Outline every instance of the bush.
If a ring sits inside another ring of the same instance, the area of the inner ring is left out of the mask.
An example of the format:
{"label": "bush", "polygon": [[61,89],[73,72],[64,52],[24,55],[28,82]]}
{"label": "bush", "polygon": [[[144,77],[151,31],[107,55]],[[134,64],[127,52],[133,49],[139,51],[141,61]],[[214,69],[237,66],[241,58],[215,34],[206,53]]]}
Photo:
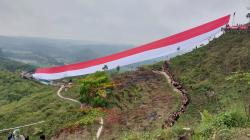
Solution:
{"label": "bush", "polygon": [[97,72],[97,73],[90,75],[84,78],[81,85],[80,92],[80,102],[82,103],[86,103],[94,107],[107,107],[110,103],[107,99],[107,97],[111,95],[113,87],[113,83],[110,80],[108,76],[105,72]]}
{"label": "bush", "polygon": [[212,115],[207,112],[207,111],[203,111],[205,112],[201,113],[202,117],[202,121],[199,126],[196,133],[202,137],[204,138],[208,138],[212,136],[213,135],[223,135],[224,137],[224,132],[228,133],[226,134],[230,133],[230,129],[236,127],[244,127],[247,125],[248,121],[248,119],[246,115],[245,114],[238,111],[223,112],[223,113],[216,115]]}
{"label": "bush", "polygon": [[246,125],[247,121],[248,121],[247,116],[244,115],[238,112],[225,112],[227,113],[223,113],[219,115],[218,115],[214,123],[215,123],[216,126],[221,127],[219,126],[224,126],[228,128],[237,127],[244,127]]}
{"label": "bush", "polygon": [[96,118],[101,117],[105,115],[101,110],[97,109],[91,109],[85,112],[84,113],[83,117],[79,120],[73,124],[68,124],[71,125],[77,125],[75,126],[88,125],[93,123],[98,119]]}

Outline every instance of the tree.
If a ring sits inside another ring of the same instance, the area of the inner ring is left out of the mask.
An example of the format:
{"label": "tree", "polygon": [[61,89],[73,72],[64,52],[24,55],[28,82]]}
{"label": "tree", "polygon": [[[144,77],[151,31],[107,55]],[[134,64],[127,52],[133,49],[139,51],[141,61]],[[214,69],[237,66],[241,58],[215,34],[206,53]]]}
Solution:
{"label": "tree", "polygon": [[109,105],[109,101],[107,99],[108,95],[112,93],[113,85],[108,76],[105,72],[97,72],[84,78],[81,85],[80,92],[80,101],[81,103],[85,103],[94,107],[106,107]]}

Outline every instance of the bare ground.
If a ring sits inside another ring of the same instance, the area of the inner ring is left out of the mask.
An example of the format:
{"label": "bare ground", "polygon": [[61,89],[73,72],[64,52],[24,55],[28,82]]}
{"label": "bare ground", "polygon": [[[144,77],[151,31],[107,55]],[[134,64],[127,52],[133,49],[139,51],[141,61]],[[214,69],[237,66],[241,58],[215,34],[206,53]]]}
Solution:
{"label": "bare ground", "polygon": [[[161,128],[164,121],[169,115],[172,112],[178,108],[180,104],[180,96],[173,91],[171,87],[166,80],[167,79],[163,76],[155,73],[150,70],[140,69],[141,70],[127,72],[119,74],[112,76],[113,82],[117,85],[114,91],[117,95],[117,100],[119,100],[119,106],[111,109],[106,110],[107,114],[104,120],[104,128],[102,133],[100,139],[119,139],[119,137],[126,132],[131,131],[149,131]],[[54,140],[66,140],[71,139],[75,140],[82,139],[93,139],[93,135],[97,130],[97,126],[93,125],[91,128],[69,129],[62,130]]]}

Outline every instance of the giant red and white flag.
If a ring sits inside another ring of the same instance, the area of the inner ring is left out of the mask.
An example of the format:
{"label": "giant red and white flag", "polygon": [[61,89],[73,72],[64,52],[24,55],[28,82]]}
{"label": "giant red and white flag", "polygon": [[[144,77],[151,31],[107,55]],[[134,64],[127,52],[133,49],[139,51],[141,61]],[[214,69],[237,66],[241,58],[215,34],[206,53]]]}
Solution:
{"label": "giant red and white flag", "polygon": [[180,47],[184,50],[189,50],[196,47],[196,46],[201,45],[204,40],[207,40],[212,37],[221,32],[221,28],[228,24],[231,15],[227,15],[218,19],[199,26],[185,31],[150,43],[121,52],[107,56],[83,62],[61,66],[46,68],[38,68],[32,76],[37,79],[50,80],[54,80],[63,78],[67,77],[78,76],[93,73],[97,71],[102,71],[105,65],[110,69],[116,68],[118,66],[123,66],[152,59],[170,55],[178,51]]}

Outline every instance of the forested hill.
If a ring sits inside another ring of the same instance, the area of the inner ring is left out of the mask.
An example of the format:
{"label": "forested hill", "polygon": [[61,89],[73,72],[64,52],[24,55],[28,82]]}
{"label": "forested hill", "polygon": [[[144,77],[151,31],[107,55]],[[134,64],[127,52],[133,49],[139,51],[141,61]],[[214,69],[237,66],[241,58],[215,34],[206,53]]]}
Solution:
{"label": "forested hill", "polygon": [[36,67],[28,64],[26,64],[12,60],[6,58],[0,57],[0,70],[6,70],[12,72],[19,71],[17,70],[22,71],[22,70],[25,71],[34,71],[35,68]]}

